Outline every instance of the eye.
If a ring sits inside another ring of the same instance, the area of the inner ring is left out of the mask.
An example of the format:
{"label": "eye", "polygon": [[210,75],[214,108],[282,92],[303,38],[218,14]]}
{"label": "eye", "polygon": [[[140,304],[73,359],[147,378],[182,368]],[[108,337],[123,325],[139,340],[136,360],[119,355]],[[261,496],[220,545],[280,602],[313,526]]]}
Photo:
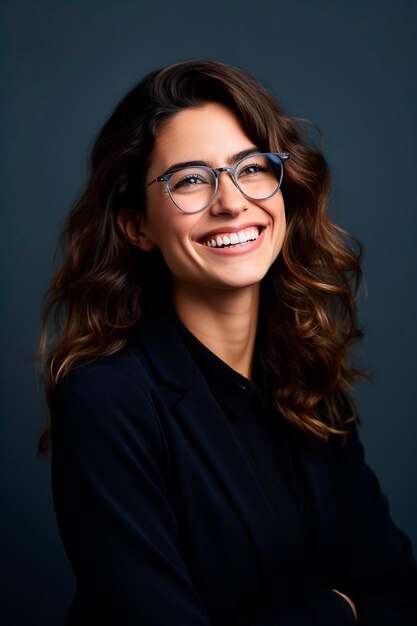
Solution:
{"label": "eye", "polygon": [[193,186],[206,182],[200,177],[195,175],[187,175],[180,180],[175,183],[174,188],[177,189],[182,187]]}
{"label": "eye", "polygon": [[174,173],[172,176],[169,183],[171,192],[187,192],[192,191],[203,186],[211,185],[212,183],[208,172],[204,170],[196,171],[198,170],[190,170],[186,171],[182,170]]}
{"label": "eye", "polygon": [[244,163],[238,170],[237,174],[239,178],[247,176],[255,176],[260,173],[263,173],[269,170],[265,163],[259,162],[253,162],[251,163]]}

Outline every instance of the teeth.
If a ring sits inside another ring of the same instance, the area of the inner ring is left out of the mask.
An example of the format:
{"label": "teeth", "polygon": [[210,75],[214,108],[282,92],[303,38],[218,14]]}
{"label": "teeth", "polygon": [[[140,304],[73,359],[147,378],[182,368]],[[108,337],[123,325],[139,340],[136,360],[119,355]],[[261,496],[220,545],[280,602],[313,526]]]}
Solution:
{"label": "teeth", "polygon": [[260,233],[258,227],[253,227],[246,230],[243,230],[236,233],[226,234],[222,235],[218,235],[205,241],[204,244],[210,247],[218,247],[227,246],[246,243],[247,241],[251,241],[257,239]]}

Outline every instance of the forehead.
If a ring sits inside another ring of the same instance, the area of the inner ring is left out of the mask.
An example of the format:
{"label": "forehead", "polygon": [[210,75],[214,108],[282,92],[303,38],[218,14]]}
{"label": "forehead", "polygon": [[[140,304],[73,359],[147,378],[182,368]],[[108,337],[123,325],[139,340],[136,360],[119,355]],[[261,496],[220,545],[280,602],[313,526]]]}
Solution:
{"label": "forehead", "polygon": [[223,160],[229,155],[246,149],[254,145],[245,132],[238,117],[232,110],[221,104],[212,102],[196,107],[190,107],[179,112],[162,124],[157,133],[151,159],[151,169],[163,170],[176,162],[199,160],[203,161],[212,166],[224,166]]}

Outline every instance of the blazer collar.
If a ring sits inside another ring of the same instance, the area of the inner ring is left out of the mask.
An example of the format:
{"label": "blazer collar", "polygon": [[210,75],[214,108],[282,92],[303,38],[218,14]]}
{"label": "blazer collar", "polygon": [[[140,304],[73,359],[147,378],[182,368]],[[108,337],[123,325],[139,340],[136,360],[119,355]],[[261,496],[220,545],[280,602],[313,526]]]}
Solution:
{"label": "blazer collar", "polygon": [[200,375],[191,356],[185,348],[175,329],[169,314],[157,313],[149,315],[139,323],[138,339],[145,352],[156,379],[163,383],[183,391],[190,389]]}

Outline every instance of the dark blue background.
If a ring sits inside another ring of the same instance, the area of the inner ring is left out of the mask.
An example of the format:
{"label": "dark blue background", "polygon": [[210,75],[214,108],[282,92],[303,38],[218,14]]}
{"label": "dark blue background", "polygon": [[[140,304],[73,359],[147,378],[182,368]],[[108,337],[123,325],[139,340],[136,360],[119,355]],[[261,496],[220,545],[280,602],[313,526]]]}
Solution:
{"label": "dark blue background", "polygon": [[57,1],[13,1],[1,2],[3,55],[1,112],[2,136],[1,271],[4,278],[1,333],[2,358],[1,469],[1,615],[6,626],[62,624],[75,584],[57,533],[50,492],[49,464],[36,458],[35,441],[46,411],[33,359],[38,336],[40,301],[51,273],[53,252],[63,219],[84,181],[86,158],[94,136],[112,109],[129,88],[147,72],[162,65],[189,57],[208,57],[239,65],[255,73],[273,90],[290,113],[314,121],[322,130],[324,149],[334,173],[334,213],[336,220],[363,240],[366,250],[364,266],[369,295],[360,299],[360,316],[367,338],[358,355],[375,373],[373,385],[361,385],[357,391],[368,461],[376,471],[389,498],[394,519],[417,543],[416,379],[415,374],[417,294],[416,290],[417,110],[417,3],[413,1],[360,0],[348,2],[294,0],[209,2]]}

